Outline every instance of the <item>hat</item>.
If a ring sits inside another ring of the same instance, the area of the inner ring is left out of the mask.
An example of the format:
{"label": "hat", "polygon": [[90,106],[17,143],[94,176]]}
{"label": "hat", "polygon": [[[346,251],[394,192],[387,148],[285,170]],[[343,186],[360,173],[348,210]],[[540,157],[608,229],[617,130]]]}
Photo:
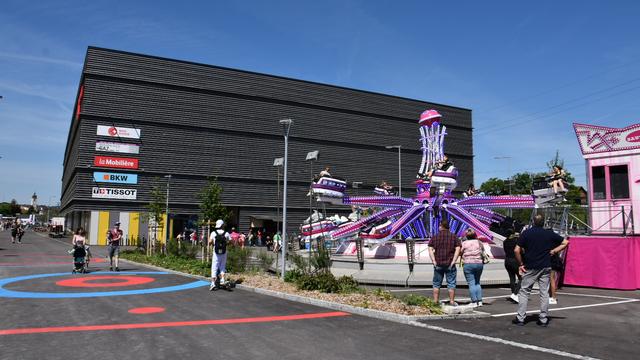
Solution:
{"label": "hat", "polygon": [[217,220],[215,225],[217,229],[218,228],[222,228],[223,224],[224,226],[224,221],[222,219],[218,219],[220,220]]}
{"label": "hat", "polygon": [[114,224],[116,226],[122,225],[121,224],[119,221]]}
{"label": "hat", "polygon": [[420,115],[419,124],[422,126],[426,126],[431,127],[434,123],[438,123],[440,118],[443,116],[437,112],[439,111],[431,109],[425,111]]}

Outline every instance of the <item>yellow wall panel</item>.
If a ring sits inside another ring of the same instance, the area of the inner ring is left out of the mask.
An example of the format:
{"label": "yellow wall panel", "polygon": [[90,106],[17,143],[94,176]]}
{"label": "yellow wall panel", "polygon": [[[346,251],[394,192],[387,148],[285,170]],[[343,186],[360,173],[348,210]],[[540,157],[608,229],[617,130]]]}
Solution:
{"label": "yellow wall panel", "polygon": [[99,213],[98,230],[98,236],[97,241],[98,239],[98,245],[107,245],[106,234],[109,229],[109,212],[107,211],[100,211]]}
{"label": "yellow wall panel", "polygon": [[130,213],[129,222],[129,239],[133,240],[138,238],[139,236],[140,214],[141,213],[136,212],[132,212]]}

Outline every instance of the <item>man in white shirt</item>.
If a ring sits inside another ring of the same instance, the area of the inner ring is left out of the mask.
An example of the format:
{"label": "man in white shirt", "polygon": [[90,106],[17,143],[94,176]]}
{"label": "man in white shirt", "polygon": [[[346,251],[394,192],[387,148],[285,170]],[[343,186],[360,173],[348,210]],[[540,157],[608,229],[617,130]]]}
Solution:
{"label": "man in white shirt", "polygon": [[216,281],[219,275],[220,285],[224,285],[226,282],[224,277],[226,272],[227,249],[227,245],[230,239],[230,234],[223,229],[224,221],[220,219],[216,221],[216,228],[210,235],[208,245],[213,245],[212,258],[210,291],[216,290],[218,287]]}

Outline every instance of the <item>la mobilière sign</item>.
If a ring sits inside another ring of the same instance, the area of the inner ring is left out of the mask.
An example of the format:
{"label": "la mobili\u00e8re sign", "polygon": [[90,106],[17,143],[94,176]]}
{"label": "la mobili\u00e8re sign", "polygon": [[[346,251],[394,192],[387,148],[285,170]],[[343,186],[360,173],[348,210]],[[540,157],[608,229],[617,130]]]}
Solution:
{"label": "la mobili\u00e8re sign", "polygon": [[105,156],[95,156],[94,161],[94,165],[100,167],[116,168],[129,169],[138,169],[139,166],[138,159],[130,158],[113,157]]}

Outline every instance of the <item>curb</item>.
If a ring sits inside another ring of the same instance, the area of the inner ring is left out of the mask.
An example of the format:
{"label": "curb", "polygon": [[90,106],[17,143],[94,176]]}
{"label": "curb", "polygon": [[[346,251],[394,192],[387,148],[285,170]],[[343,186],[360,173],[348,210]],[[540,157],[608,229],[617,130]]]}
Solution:
{"label": "curb", "polygon": [[[475,311],[463,314],[414,316],[397,314],[379,310],[369,309],[328,301],[259,288],[237,283],[236,288],[247,291],[295,302],[316,306],[363,316],[415,326],[419,321],[457,319],[473,319],[490,317],[490,313]],[[122,261],[133,264],[188,277],[205,281],[210,279],[203,276],[185,273],[148,264],[138,262],[126,259],[119,259]]]}

